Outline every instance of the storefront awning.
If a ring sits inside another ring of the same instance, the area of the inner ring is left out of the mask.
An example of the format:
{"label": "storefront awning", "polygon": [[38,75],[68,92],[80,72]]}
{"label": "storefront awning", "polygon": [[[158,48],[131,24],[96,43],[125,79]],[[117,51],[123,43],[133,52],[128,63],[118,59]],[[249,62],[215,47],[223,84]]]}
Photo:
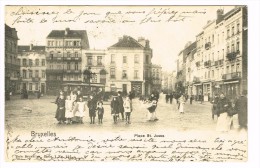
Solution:
{"label": "storefront awning", "polygon": [[239,81],[237,79],[236,81],[232,81],[224,82],[224,84],[239,83]]}

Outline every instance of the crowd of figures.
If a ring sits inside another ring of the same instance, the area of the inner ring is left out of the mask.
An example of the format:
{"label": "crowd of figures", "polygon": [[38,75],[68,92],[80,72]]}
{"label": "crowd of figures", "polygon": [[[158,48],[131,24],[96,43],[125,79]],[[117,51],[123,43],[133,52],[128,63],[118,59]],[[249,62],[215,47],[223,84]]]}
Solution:
{"label": "crowd of figures", "polygon": [[237,114],[238,116],[238,123],[240,127],[240,129],[247,129],[247,114],[248,116],[247,107],[247,91],[243,89],[242,95],[235,100],[231,100],[226,97],[224,93],[220,93],[220,95],[215,95],[215,96],[212,102],[212,118],[214,121],[214,116],[217,115],[217,123],[216,130],[222,132],[228,132],[231,128],[233,124],[233,116]]}
{"label": "crowd of figures", "polygon": [[[103,105],[103,98],[102,93],[94,93],[90,95],[87,101],[84,101],[82,93],[79,91],[71,91],[71,93],[65,95],[64,91],[60,91],[59,95],[56,100],[57,108],[55,117],[58,121],[59,124],[65,123],[68,124],[79,123],[83,124],[83,119],[88,110],[90,120],[90,124],[95,124],[96,114],[98,117],[98,123],[101,124],[103,123],[104,110]],[[117,96],[112,96],[112,100],[110,105],[114,123],[116,124],[121,115],[122,120],[126,120],[126,124],[130,124],[130,118],[132,110],[133,110],[132,105],[132,100],[133,96],[131,92],[124,98],[122,97],[122,93],[118,91]]]}

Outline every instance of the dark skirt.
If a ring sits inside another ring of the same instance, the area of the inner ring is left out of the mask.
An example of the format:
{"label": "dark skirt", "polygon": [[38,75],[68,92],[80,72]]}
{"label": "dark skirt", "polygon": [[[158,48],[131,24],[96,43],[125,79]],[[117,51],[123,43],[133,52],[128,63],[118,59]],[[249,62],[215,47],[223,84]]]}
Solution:
{"label": "dark skirt", "polygon": [[89,110],[89,117],[96,117],[96,113],[95,110]]}
{"label": "dark skirt", "polygon": [[59,121],[65,121],[66,120],[65,115],[65,108],[62,109],[58,108],[56,112],[55,118]]}
{"label": "dark skirt", "polygon": [[158,106],[154,106],[154,105],[148,108],[148,109],[150,113],[156,112],[155,111],[157,107]]}

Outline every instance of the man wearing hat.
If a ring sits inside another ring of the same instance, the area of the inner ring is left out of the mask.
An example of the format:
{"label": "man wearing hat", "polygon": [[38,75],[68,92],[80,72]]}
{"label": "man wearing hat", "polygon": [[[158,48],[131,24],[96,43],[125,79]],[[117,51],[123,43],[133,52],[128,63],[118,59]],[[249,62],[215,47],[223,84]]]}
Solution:
{"label": "man wearing hat", "polygon": [[124,109],[123,104],[124,102],[122,96],[122,92],[120,91],[118,91],[118,98],[117,98],[119,109],[119,113],[121,113],[122,119],[123,121],[124,119]]}
{"label": "man wearing hat", "polygon": [[238,114],[238,118],[239,124],[241,129],[247,129],[247,114],[248,116],[247,111],[247,90],[243,90],[242,93],[242,95],[238,99],[235,104],[235,110],[236,110]]}

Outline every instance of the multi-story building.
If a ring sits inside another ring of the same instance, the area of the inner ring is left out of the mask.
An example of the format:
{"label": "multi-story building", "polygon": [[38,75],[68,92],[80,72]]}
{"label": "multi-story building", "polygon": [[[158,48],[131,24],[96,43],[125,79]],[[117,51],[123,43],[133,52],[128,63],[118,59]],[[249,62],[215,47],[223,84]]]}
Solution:
{"label": "multi-story building", "polygon": [[35,46],[31,45],[25,46],[18,46],[18,57],[20,61],[20,65],[21,83],[21,89],[26,89],[30,93],[32,93],[36,91],[40,91],[42,94],[46,93],[46,63],[45,50],[45,46]]}
{"label": "multi-story building", "polygon": [[17,32],[15,28],[12,28],[5,24],[5,90],[6,94],[15,93],[20,91],[20,73],[19,75],[20,69],[19,61],[17,58],[18,47],[17,47],[19,38],[18,40]]}
{"label": "multi-story building", "polygon": [[139,37],[138,41],[133,38],[129,36],[122,36],[117,43],[108,48],[106,60],[106,69],[109,75],[109,80],[108,78],[107,85],[111,91],[120,90],[124,93],[128,93],[130,91],[134,91],[136,95],[147,95],[151,93],[152,83],[152,73],[151,75],[152,66],[151,59],[153,55],[152,50],[149,45],[149,41]]}
{"label": "multi-story building", "polygon": [[[195,66],[193,74],[193,94],[197,96],[201,94],[204,98],[204,101],[208,101],[216,94],[223,92],[227,95],[226,96],[233,99],[241,93],[243,89],[247,89],[247,8],[243,6],[238,6],[225,14],[223,10],[219,9],[217,12],[217,19],[210,21],[203,27],[203,31],[196,36],[196,44],[197,42],[196,54],[194,54],[194,60]],[[189,65],[189,59],[185,60],[180,53],[179,58],[179,62],[183,61],[183,65],[177,65],[179,69],[190,68],[192,69],[192,64]],[[191,83],[190,79],[185,78],[185,81]],[[184,49],[180,52],[184,55]]]}
{"label": "multi-story building", "polygon": [[87,34],[86,30],[70,30],[68,27],[64,30],[52,30],[49,34],[46,39],[46,57],[47,67],[46,71],[47,81],[46,80],[47,88],[47,92],[52,93],[60,88],[63,83],[79,83],[83,81],[82,66],[82,60],[83,52],[89,48],[89,43]]}
{"label": "multi-story building", "polygon": [[153,83],[152,87],[152,91],[156,91],[161,92],[162,86],[162,67],[160,65],[152,64],[152,79]]}

